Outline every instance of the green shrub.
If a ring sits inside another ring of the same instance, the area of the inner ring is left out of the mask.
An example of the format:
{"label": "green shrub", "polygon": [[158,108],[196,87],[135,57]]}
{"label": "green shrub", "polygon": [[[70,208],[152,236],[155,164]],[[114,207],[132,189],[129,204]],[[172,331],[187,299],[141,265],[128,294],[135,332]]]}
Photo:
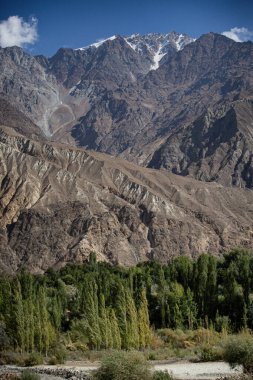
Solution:
{"label": "green shrub", "polygon": [[145,358],[141,353],[137,352],[126,352],[120,351],[113,353],[102,360],[102,364],[100,368],[94,372],[94,379],[99,380],[152,380],[152,375],[150,369],[147,362]]}
{"label": "green shrub", "polygon": [[178,329],[174,330],[166,328],[168,329],[161,329],[157,331],[158,336],[163,340],[165,344],[170,346],[175,349],[184,349],[207,344],[213,345],[217,344],[220,339],[220,335],[216,331],[209,329],[199,328],[196,330],[185,330],[185,331]]}
{"label": "green shrub", "polygon": [[51,365],[57,365],[58,363],[57,358],[55,356],[51,356],[48,361],[48,364]]}
{"label": "green shrub", "polygon": [[203,345],[200,349],[199,355],[198,355],[200,360],[204,362],[222,360],[223,356],[223,351],[220,347],[208,345]]}
{"label": "green shrub", "polygon": [[49,360],[49,364],[53,365],[58,364],[64,364],[66,360],[67,356],[65,347],[60,345],[59,347],[55,348],[54,349],[50,351],[51,356]]}
{"label": "green shrub", "polygon": [[87,345],[80,342],[76,342],[74,345],[74,347],[77,348],[75,349],[80,351],[82,352],[86,352],[88,349]]}
{"label": "green shrub", "polygon": [[185,348],[185,341],[187,341],[187,337],[188,338],[185,332],[179,329],[174,330],[167,328],[165,329],[159,329],[157,333],[159,337],[163,340],[165,344],[170,344],[172,348]]}
{"label": "green shrub", "polygon": [[225,361],[227,361],[233,368],[237,365],[242,365],[245,373],[249,373],[253,374],[253,337],[249,335],[241,335],[234,337],[230,337],[225,344],[223,357]]}
{"label": "green shrub", "polygon": [[158,370],[160,371],[156,371],[153,373],[153,377],[152,380],[173,380],[173,378],[172,373],[171,375],[168,371],[164,371]]}
{"label": "green shrub", "polygon": [[152,353],[149,353],[148,358],[148,360],[152,361],[156,360],[156,356],[157,357],[155,353],[154,352],[150,352]]}
{"label": "green shrub", "polygon": [[20,366],[24,366],[27,358],[27,354],[21,354],[16,352],[8,351],[6,352],[1,352],[0,355],[0,365],[11,364],[17,365]]}
{"label": "green shrub", "polygon": [[34,366],[38,365],[43,364],[43,357],[38,353],[35,352],[30,354],[29,355],[26,359],[25,358],[24,365],[28,367],[29,366]]}
{"label": "green shrub", "polygon": [[24,370],[21,375],[21,380],[40,380],[40,376],[37,374],[28,370]]}

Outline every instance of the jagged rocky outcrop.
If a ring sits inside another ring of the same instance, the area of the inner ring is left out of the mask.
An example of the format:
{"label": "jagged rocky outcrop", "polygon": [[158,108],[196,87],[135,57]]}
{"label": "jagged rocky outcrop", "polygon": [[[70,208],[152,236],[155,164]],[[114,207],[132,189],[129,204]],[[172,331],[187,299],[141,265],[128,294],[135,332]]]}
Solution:
{"label": "jagged rocky outcrop", "polygon": [[124,265],[131,265],[155,257],[164,263],[175,255],[183,254],[195,256],[203,252],[218,254],[229,248],[237,246],[252,248],[252,232],[253,192],[248,190],[224,187],[216,183],[206,183],[178,176],[165,171],[144,168],[118,158],[95,152],[90,152],[80,149],[71,149],[62,145],[31,140],[6,127],[0,128],[0,268],[9,271],[14,271],[27,266],[32,272],[41,272],[50,267],[58,267],[70,262],[83,262],[91,251],[95,251],[99,259]]}

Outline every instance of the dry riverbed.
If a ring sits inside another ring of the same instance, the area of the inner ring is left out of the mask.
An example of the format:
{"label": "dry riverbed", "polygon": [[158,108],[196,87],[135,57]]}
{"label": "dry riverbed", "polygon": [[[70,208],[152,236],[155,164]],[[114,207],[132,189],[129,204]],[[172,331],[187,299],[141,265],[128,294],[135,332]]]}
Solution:
{"label": "dry riverbed", "polygon": [[235,369],[231,369],[227,363],[223,362],[207,362],[195,363],[183,361],[181,362],[172,363],[164,364],[160,364],[154,365],[155,370],[166,370],[172,374],[177,379],[181,379],[190,380],[197,379],[210,380],[218,378],[218,377],[242,373],[242,369],[240,367]]}
{"label": "dry riverbed", "polygon": [[[242,368],[231,369],[227,363],[223,362],[216,362],[194,363],[186,361],[158,363],[154,362],[153,361],[152,366],[154,370],[166,370],[171,373],[176,379],[189,380],[213,380],[220,377],[230,375],[238,374],[242,372]],[[99,364],[96,364],[84,362],[69,362],[65,365],[51,366],[47,365],[43,365],[31,368],[34,371],[40,374],[42,380],[55,380],[65,378],[75,380],[84,379],[88,378],[88,374],[94,369],[98,368]],[[15,366],[4,366],[0,368],[0,373],[3,372],[21,371],[22,369]]]}

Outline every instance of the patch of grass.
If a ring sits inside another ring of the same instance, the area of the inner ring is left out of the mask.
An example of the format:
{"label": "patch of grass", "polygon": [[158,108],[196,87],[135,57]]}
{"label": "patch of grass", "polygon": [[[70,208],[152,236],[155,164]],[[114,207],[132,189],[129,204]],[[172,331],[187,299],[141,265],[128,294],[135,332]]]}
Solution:
{"label": "patch of grass", "polygon": [[173,378],[172,374],[171,374],[167,371],[156,371],[153,373],[153,377],[152,380],[173,380]]}

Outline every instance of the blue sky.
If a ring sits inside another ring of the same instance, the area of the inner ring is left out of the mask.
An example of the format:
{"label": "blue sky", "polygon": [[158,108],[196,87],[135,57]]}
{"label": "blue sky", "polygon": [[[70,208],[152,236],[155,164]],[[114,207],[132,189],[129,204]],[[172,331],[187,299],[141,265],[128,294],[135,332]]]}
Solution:
{"label": "blue sky", "polygon": [[[103,0],[32,0],[1,0],[0,17],[0,45],[4,47],[15,42],[29,49],[32,54],[43,54],[50,57],[61,47],[78,48],[115,34],[128,35],[135,33],[145,34],[151,32],[168,32],[173,30],[186,33],[194,37],[210,31],[219,32],[229,31],[234,27],[244,28],[250,39],[253,39],[253,1],[243,0],[237,1],[229,0],[192,1],[178,0],[145,0]],[[12,39],[8,34],[12,28],[16,29],[12,34]],[[29,34],[29,25],[32,29],[33,34]],[[18,19],[10,18],[12,16],[18,16]],[[23,35],[17,36],[18,32]],[[24,28],[26,34],[22,33]]]}

